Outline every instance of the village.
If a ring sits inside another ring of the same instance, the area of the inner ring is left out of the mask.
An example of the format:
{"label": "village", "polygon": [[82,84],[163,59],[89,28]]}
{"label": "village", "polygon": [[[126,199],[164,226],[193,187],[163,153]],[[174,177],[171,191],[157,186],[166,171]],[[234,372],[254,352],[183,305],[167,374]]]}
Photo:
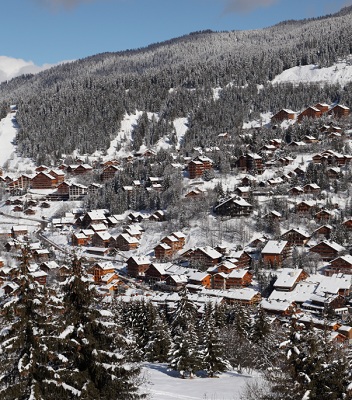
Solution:
{"label": "village", "polygon": [[[352,129],[337,125],[348,119],[350,110],[347,106],[319,103],[299,113],[284,109],[274,114],[269,122],[273,128],[281,124],[314,122],[314,135],[310,131],[297,141],[285,142],[282,137],[272,138],[256,152],[249,151],[234,159],[226,179],[215,169],[211,155],[217,150],[196,148],[192,156],[178,154],[172,167],[179,171],[183,178],[182,204],[194,204],[201,208],[209,193],[220,183],[227,187],[227,192],[211,210],[210,225],[219,223],[217,234],[197,238],[194,227],[202,225],[199,221],[182,228],[171,229],[167,210],[139,211],[129,210],[122,214],[114,214],[108,209],[86,209],[85,199],[89,194],[98,196],[103,185],[114,180],[126,164],[138,159],[153,160],[158,150],[147,148],[140,152],[126,155],[125,159],[77,157],[72,164],[63,163],[54,167],[38,166],[33,173],[16,175],[5,168],[1,170],[0,182],[5,193],[0,210],[1,232],[0,280],[2,296],[11,296],[18,286],[16,262],[24,245],[29,249],[31,256],[31,274],[42,286],[64,280],[70,273],[70,255],[78,254],[104,302],[115,296],[130,300],[144,298],[161,307],[167,304],[170,308],[177,302],[181,288],[187,288],[190,299],[202,309],[207,302],[219,304],[240,304],[249,308],[260,307],[276,322],[293,318],[308,326],[312,324],[318,328],[328,327],[332,340],[349,344],[352,339],[351,313],[352,259],[350,243],[352,239],[352,210],[349,191],[343,184],[352,174],[352,152],[342,153],[335,149],[348,146]],[[127,198],[132,198],[136,190],[157,193],[163,191],[163,176],[150,176],[145,181],[133,180],[123,188]],[[220,224],[226,232],[226,226],[245,227],[246,234],[230,240],[221,240]],[[217,140],[225,148],[229,133],[220,133]],[[322,171],[325,187],[318,184],[316,168]],[[208,171],[215,175],[210,179],[203,179]],[[15,119],[16,110],[14,106],[10,112]]]}

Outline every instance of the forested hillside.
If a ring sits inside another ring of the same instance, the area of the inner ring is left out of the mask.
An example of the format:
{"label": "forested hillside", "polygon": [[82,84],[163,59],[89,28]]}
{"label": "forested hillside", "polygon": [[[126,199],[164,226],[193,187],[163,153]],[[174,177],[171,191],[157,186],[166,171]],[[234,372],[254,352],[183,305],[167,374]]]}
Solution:
{"label": "forested hillside", "polygon": [[[315,64],[319,66],[328,66],[352,53],[351,24],[352,7],[347,7],[337,14],[315,19],[299,21],[287,21],[266,29],[247,31],[215,32],[209,31],[198,32],[162,43],[152,45],[146,48],[115,53],[104,53],[53,68],[36,75],[22,76],[0,86],[0,99],[3,111],[9,104],[18,104],[17,118],[21,128],[18,138],[19,149],[23,154],[35,158],[38,163],[56,161],[64,153],[69,154],[76,149],[82,154],[107,149],[111,140],[116,134],[124,115],[138,110],[156,113],[161,121],[154,134],[151,146],[167,131],[172,131],[172,123],[176,117],[187,117],[189,121],[189,130],[183,144],[187,149],[202,142],[211,144],[216,134],[225,131],[241,131],[243,120],[262,112],[275,110],[279,107],[300,108],[318,99],[331,103],[338,100],[348,105],[352,103],[350,85],[345,87],[313,85],[309,88],[287,84],[272,86],[269,81],[284,70],[297,65]],[[219,89],[220,96],[214,96],[214,89]],[[263,85],[259,91],[257,85]]]}

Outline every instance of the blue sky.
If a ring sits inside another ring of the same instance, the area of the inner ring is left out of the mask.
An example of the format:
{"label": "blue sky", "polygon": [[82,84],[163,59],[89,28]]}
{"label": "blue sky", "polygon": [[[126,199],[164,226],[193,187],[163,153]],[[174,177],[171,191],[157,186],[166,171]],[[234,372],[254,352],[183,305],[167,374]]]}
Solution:
{"label": "blue sky", "polygon": [[345,6],[352,4],[352,0],[176,0],[28,0],[16,0],[12,1],[4,1],[1,7],[2,20],[0,26],[1,39],[0,55],[32,61],[37,65],[81,58],[103,52],[124,50],[141,47],[199,30],[210,29],[217,31],[226,30],[241,30],[254,29],[269,26],[284,20],[309,18],[335,12]]}

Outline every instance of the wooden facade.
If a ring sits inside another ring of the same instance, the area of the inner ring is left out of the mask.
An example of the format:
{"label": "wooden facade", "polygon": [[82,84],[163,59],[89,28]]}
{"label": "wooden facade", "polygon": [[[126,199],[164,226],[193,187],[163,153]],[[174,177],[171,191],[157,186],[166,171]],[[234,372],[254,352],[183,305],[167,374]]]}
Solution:
{"label": "wooden facade", "polygon": [[294,120],[296,115],[296,114],[294,111],[286,109],[282,109],[279,111],[271,117],[271,122],[274,123],[278,123],[282,122],[286,120]]}
{"label": "wooden facade", "polygon": [[297,121],[300,122],[302,121],[304,117],[309,118],[319,118],[322,116],[323,112],[317,108],[315,107],[310,106],[297,116]]}
{"label": "wooden facade", "polygon": [[334,242],[330,241],[324,241],[310,248],[309,251],[312,252],[316,253],[320,255],[323,261],[330,261],[338,257],[339,253],[346,249],[342,246],[341,246]]}
{"label": "wooden facade", "polygon": [[51,189],[55,188],[56,184],[56,179],[52,176],[49,174],[45,172],[39,172],[36,176],[31,179],[31,187],[34,189]]}
{"label": "wooden facade", "polygon": [[214,207],[214,212],[219,215],[234,217],[247,216],[251,214],[253,210],[253,206],[245,200],[239,197],[235,196],[224,201],[218,205]]}
{"label": "wooden facade", "polygon": [[144,276],[145,272],[149,267],[151,262],[147,259],[143,257],[138,257],[132,256],[134,257],[130,257],[127,261],[127,274],[130,276],[135,277]]}

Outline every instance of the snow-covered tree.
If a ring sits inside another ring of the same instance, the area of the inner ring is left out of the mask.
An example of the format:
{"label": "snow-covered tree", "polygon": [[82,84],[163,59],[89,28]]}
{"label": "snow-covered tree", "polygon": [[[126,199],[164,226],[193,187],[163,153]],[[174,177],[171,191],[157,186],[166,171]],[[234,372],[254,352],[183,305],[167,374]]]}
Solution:
{"label": "snow-covered tree", "polygon": [[48,399],[55,398],[50,395],[52,389],[47,380],[55,381],[55,374],[51,364],[52,353],[48,339],[55,325],[55,314],[51,308],[52,299],[42,285],[33,280],[29,272],[29,249],[23,247],[18,277],[18,286],[12,294],[3,301],[0,319],[0,394],[3,399]]}
{"label": "snow-covered tree", "polygon": [[113,313],[105,309],[97,302],[94,289],[84,274],[80,260],[74,257],[72,264],[72,275],[65,284],[63,301],[65,307],[62,317],[62,325],[58,350],[61,355],[62,365],[58,366],[63,383],[62,388],[81,399],[104,399],[119,398],[129,400],[139,399],[143,397],[138,388],[140,375],[140,366],[132,361],[128,342],[125,337],[123,329],[115,323]]}

